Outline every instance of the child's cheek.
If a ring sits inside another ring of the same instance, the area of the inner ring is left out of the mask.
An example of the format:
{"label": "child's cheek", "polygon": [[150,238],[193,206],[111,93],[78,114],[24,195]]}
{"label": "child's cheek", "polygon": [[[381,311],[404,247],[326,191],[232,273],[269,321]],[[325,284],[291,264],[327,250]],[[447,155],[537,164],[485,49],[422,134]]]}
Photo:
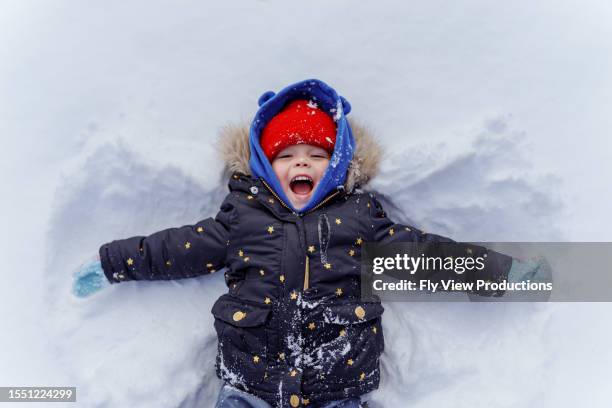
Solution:
{"label": "child's cheek", "polygon": [[285,168],[281,165],[275,162],[273,162],[273,169],[285,193],[288,193],[287,172]]}
{"label": "child's cheek", "polygon": [[275,159],[272,163],[272,167],[277,177],[281,182],[282,183],[283,182],[283,178],[284,172],[282,168],[282,165],[281,167]]}

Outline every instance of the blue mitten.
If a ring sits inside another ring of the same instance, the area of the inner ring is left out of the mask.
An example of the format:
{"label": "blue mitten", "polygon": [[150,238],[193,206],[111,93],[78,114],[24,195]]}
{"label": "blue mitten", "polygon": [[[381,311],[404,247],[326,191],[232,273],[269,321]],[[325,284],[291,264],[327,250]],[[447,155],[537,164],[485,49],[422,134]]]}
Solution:
{"label": "blue mitten", "polygon": [[104,273],[99,259],[95,259],[85,263],[74,273],[74,279],[72,293],[78,297],[82,298],[87,297],[99,291],[110,284]]}
{"label": "blue mitten", "polygon": [[552,270],[547,260],[542,257],[530,258],[532,259],[523,260],[513,259],[512,265],[508,275],[508,282],[520,282],[529,280],[529,281],[537,283],[544,283],[552,281]]}

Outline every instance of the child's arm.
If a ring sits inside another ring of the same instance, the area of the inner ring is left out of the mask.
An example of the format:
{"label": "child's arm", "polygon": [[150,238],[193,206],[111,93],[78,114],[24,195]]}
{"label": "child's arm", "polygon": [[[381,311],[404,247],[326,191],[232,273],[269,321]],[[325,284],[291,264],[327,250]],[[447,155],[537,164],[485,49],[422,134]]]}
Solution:
{"label": "child's arm", "polygon": [[215,218],[207,218],[193,225],[186,225],[179,228],[172,228],[157,232],[145,237],[138,236],[121,240],[116,240],[100,246],[99,253],[102,269],[109,282],[114,283],[133,280],[165,280],[187,278],[213,272],[224,266],[229,238],[229,231],[235,209],[232,196],[230,193],[223,202],[219,211]]}
{"label": "child's arm", "polygon": [[[403,242],[412,242],[437,244],[442,243],[457,244],[442,246],[431,245],[432,252],[439,256],[450,256],[455,256],[485,257],[484,270],[474,270],[459,275],[451,270],[446,273],[436,272],[435,276],[423,276],[423,278],[439,280],[446,279],[473,281],[480,279],[493,282],[500,282],[507,279],[509,271],[513,262],[513,258],[477,245],[456,243],[452,239],[434,234],[424,232],[414,227],[396,223],[388,218],[382,206],[374,195],[370,195],[367,206],[369,211],[369,224],[372,242],[387,244]],[[399,271],[400,276],[394,274],[394,270],[387,273],[399,279],[406,279],[405,272]],[[493,295],[500,296],[503,292],[478,292],[479,294],[489,296]]]}

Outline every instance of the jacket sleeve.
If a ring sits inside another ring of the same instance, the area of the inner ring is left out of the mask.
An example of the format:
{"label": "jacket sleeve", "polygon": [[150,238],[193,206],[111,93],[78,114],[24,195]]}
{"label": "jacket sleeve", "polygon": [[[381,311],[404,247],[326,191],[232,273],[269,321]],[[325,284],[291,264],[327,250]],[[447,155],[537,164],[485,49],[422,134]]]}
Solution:
{"label": "jacket sleeve", "polygon": [[101,246],[99,250],[100,259],[105,276],[112,283],[134,280],[167,280],[193,277],[214,272],[224,266],[228,244],[230,228],[235,212],[235,207],[230,193],[225,199],[216,217],[202,220],[193,225],[187,225],[177,228],[171,228],[160,231],[147,236],[137,236],[125,239],[112,241]]}
{"label": "jacket sleeve", "polygon": [[[460,243],[446,237],[425,232],[415,227],[396,223],[389,219],[382,206],[373,193],[369,193],[367,203],[370,237],[370,241],[382,244],[388,244],[404,242],[413,242],[420,243],[419,247],[424,255],[450,257],[468,256],[474,258],[481,257],[485,258],[483,270],[472,269],[460,275],[451,270],[447,271],[437,271],[427,275],[421,275],[422,278],[434,280],[452,279],[456,281],[473,282],[480,280],[495,282],[506,280],[512,264],[512,258],[508,256],[477,245],[466,243]],[[388,274],[399,279],[406,279],[405,271],[389,271]],[[486,296],[503,296],[503,291],[489,292],[479,291],[478,294]]]}

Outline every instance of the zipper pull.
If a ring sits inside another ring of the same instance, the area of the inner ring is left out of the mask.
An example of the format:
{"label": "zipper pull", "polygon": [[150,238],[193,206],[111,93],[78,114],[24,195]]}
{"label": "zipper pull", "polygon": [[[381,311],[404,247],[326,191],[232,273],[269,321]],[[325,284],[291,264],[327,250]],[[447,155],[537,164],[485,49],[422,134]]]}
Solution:
{"label": "zipper pull", "polygon": [[309,258],[308,254],[306,254],[305,267],[304,277],[304,281],[303,290],[305,291],[309,289]]}

